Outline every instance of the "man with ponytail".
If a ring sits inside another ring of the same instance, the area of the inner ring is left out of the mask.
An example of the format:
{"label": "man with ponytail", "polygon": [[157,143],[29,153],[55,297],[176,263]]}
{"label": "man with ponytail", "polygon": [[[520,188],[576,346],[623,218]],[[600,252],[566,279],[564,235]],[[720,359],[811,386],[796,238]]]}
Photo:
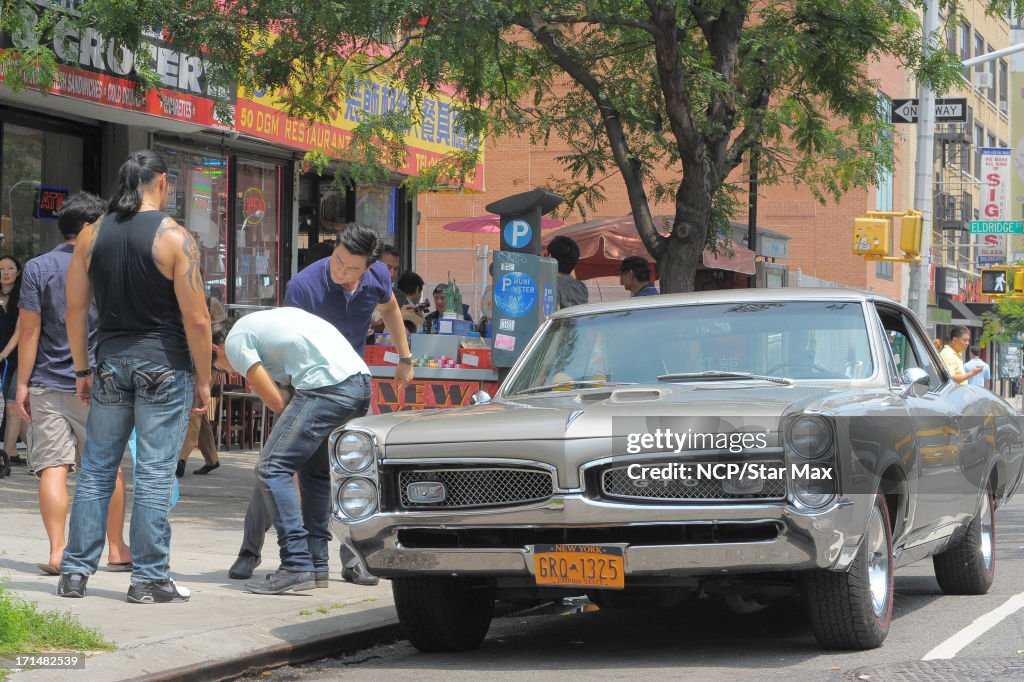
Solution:
{"label": "man with ponytail", "polygon": [[[127,599],[133,603],[187,602],[191,593],[170,579],[170,528],[168,516],[176,464],[192,409],[205,413],[209,405],[211,376],[211,328],[202,278],[199,248],[194,238],[164,212],[170,189],[165,163],[156,153],[146,150],[132,153],[119,170],[117,187],[101,220],[85,228],[77,240],[67,278],[67,327],[77,380],[76,393],[82,402],[92,401],[87,424],[87,437],[70,519],[68,544],[63,557],[57,595],[83,598],[88,577],[96,571],[103,545],[107,508],[123,452],[133,428],[138,432],[130,538],[133,568]],[[99,316],[95,367],[91,366],[88,350],[88,309],[94,296]]]}

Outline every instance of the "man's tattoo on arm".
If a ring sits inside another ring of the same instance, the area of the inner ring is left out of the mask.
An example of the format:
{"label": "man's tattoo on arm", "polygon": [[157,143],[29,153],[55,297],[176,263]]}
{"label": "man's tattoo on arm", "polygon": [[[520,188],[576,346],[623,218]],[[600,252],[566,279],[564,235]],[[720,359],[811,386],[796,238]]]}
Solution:
{"label": "man's tattoo on arm", "polygon": [[204,285],[200,266],[201,262],[201,255],[195,239],[191,234],[183,230],[184,236],[182,247],[189,264],[188,270],[186,274],[186,280],[192,287],[194,291],[202,293],[204,289]]}
{"label": "man's tattoo on arm", "polygon": [[178,226],[176,222],[168,217],[162,220],[156,231],[153,242],[152,249],[152,255],[155,262],[160,265],[163,265],[159,257],[158,245],[163,236],[167,233],[175,230]]}

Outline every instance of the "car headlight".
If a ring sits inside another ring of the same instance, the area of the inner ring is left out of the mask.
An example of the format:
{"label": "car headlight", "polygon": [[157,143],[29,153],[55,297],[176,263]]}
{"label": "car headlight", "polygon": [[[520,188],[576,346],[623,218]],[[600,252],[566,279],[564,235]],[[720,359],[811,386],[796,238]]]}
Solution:
{"label": "car headlight", "polygon": [[331,454],[333,463],[336,469],[348,473],[360,473],[370,468],[374,462],[374,445],[372,439],[367,434],[356,431],[347,431],[336,440]]}
{"label": "car headlight", "polygon": [[366,517],[373,513],[377,507],[378,497],[377,487],[367,478],[351,478],[342,485],[338,494],[338,504],[342,513],[349,519],[358,520]]}
{"label": "car headlight", "polygon": [[792,489],[794,498],[806,507],[811,508],[823,507],[835,498],[835,483],[830,480],[795,480]]}
{"label": "car headlight", "polygon": [[830,422],[826,418],[815,415],[801,415],[791,421],[788,430],[786,444],[799,456],[805,458],[818,458],[829,452],[833,442],[833,435]]}

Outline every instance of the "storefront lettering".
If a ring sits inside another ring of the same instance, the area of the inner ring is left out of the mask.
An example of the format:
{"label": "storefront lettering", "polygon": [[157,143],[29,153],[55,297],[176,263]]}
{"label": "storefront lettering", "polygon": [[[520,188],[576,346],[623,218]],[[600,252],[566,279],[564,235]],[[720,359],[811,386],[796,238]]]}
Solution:
{"label": "storefront lettering", "polygon": [[394,380],[386,379],[373,379],[372,402],[373,412],[379,414],[411,410],[458,407],[470,404],[469,399],[480,386],[478,382],[440,381],[415,381],[407,386],[403,392],[399,393],[396,388]]}

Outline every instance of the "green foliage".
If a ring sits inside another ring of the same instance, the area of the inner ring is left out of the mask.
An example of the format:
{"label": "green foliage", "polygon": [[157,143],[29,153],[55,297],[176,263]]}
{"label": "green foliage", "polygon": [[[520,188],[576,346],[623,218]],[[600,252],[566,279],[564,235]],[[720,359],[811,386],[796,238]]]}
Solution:
{"label": "green foliage", "polygon": [[992,341],[1003,343],[1012,342],[1018,335],[1024,335],[1024,300],[1012,298],[1006,298],[998,302],[993,312],[988,312],[983,315],[984,326],[980,341],[980,346],[985,347]]}
{"label": "green foliage", "polygon": [[[146,27],[161,26],[176,44],[194,51],[205,46],[207,77],[215,91],[276,92],[290,115],[315,121],[332,121],[359,83],[369,78],[403,88],[410,104],[363,118],[346,148],[317,150],[309,156],[318,165],[339,161],[355,182],[379,182],[404,163],[406,134],[421,120],[424,97],[441,91],[454,93],[461,102],[459,126],[470,140],[516,135],[541,145],[557,138],[569,146],[557,160],[565,171],[559,178],[541,179],[566,197],[563,211],[593,212],[607,196],[610,183],[625,183],[640,235],[668,278],[668,291],[691,286],[699,252],[706,244],[718,250],[725,222],[741,202],[746,187],[728,184],[751,150],[759,152],[760,183],[789,182],[805,184],[823,202],[877,182],[880,170],[892,168],[892,125],[877,118],[879,83],[869,78],[864,65],[892,57],[940,92],[961,81],[958,59],[939,46],[940,30],[928,52],[922,48],[920,13],[925,0],[795,0],[783,3],[757,3],[741,0],[374,0],[91,0],[82,7],[81,22],[141,53]],[[412,192],[462,185],[475,169],[479,153],[469,148],[405,181]],[[671,202],[675,211],[670,237],[657,230],[651,215],[651,202]],[[671,239],[688,246],[680,277],[667,255]],[[52,65],[43,52],[24,51],[17,58],[43,72]],[[947,23],[960,21],[959,1],[941,0]],[[989,0],[990,12],[1005,12],[1008,0]],[[32,5],[31,0],[3,0],[14,6]],[[140,82],[151,85],[153,74],[145,69]]]}
{"label": "green foliage", "polygon": [[113,649],[114,645],[104,639],[96,630],[84,627],[70,613],[51,610],[39,612],[37,604],[23,600],[0,585],[0,656],[7,656],[19,653],[35,653],[51,651],[92,651]]}

